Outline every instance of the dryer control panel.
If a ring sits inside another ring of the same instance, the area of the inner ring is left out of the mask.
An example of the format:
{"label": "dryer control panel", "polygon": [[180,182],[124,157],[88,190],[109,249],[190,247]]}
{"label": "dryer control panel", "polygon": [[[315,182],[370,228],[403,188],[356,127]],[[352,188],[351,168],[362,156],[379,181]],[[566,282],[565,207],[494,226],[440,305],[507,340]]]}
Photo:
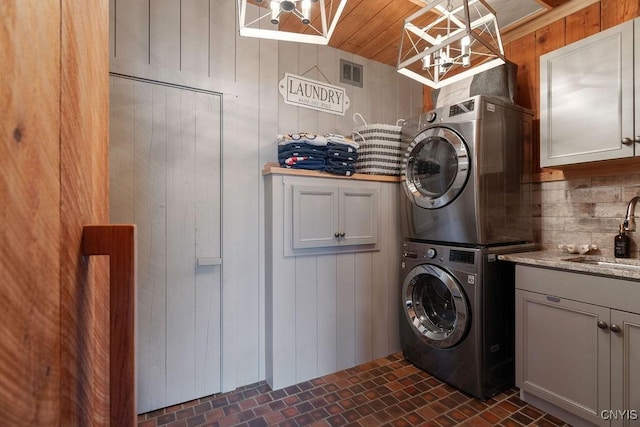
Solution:
{"label": "dryer control panel", "polygon": [[469,100],[449,106],[449,117],[452,117],[461,114],[473,111],[475,106],[475,99],[471,99]]}

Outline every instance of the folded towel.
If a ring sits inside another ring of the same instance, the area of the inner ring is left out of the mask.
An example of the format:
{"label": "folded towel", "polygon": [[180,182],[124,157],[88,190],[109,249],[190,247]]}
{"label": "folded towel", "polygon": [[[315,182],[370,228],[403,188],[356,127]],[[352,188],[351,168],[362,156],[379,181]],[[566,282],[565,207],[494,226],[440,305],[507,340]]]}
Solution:
{"label": "folded towel", "polygon": [[335,166],[327,164],[325,170],[326,172],[338,175],[349,176],[353,175],[355,172],[355,166],[351,165],[352,166]]}
{"label": "folded towel", "polygon": [[355,166],[355,163],[351,161],[345,161],[332,158],[328,158],[325,162],[326,164],[330,166],[339,168],[341,167],[350,168]]}
{"label": "folded towel", "polygon": [[316,146],[327,146],[327,138],[323,136],[310,133],[300,132],[302,133],[294,134],[278,135],[275,142],[279,145],[300,144],[304,143]]}
{"label": "folded towel", "polygon": [[278,159],[286,158],[294,156],[308,156],[316,158],[325,158],[327,155],[327,151],[323,150],[304,148],[299,149],[285,150],[278,152]]}
{"label": "folded towel", "polygon": [[328,151],[327,154],[327,159],[332,159],[341,162],[350,162],[352,163],[356,161],[358,157],[357,153],[353,154],[346,153],[337,151]]}
{"label": "folded towel", "polygon": [[328,143],[339,144],[345,145],[355,149],[357,150],[359,148],[359,144],[357,142],[350,138],[337,134],[327,134],[325,136]]}
{"label": "folded towel", "polygon": [[321,170],[325,170],[325,163],[324,159],[320,158],[316,158],[304,156],[294,156],[284,159],[280,159],[279,162],[282,167],[291,168],[302,169]]}

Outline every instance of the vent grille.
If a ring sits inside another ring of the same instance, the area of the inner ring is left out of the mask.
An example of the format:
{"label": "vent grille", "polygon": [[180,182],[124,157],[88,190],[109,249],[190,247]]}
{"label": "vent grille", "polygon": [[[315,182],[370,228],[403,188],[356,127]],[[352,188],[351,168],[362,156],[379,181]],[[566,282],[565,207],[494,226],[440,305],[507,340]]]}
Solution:
{"label": "vent grille", "polygon": [[362,88],[363,86],[363,66],[352,62],[341,59],[340,62],[340,81],[343,83]]}

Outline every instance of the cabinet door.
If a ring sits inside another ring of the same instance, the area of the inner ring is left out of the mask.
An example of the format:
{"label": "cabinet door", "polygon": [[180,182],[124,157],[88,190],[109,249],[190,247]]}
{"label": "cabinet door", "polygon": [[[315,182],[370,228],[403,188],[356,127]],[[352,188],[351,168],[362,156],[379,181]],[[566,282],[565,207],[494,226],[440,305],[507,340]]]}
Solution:
{"label": "cabinet door", "polygon": [[292,248],[297,249],[324,247],[337,245],[340,230],[338,225],[339,191],[337,187],[325,186],[305,186],[293,185],[293,235]]}
{"label": "cabinet door", "polygon": [[138,276],[137,325],[137,410],[142,413],[219,392],[221,388],[221,237],[221,177],[220,173],[222,102],[220,95],[155,84],[115,76],[110,78],[110,214],[112,223],[135,223],[137,227]]}
{"label": "cabinet door", "polygon": [[[635,83],[634,88],[635,92],[634,97],[635,102],[634,106],[636,110],[635,117],[635,127],[634,125],[635,134],[634,138],[635,144],[635,156],[640,156],[640,83]],[[634,42],[634,82],[640,82],[640,42]],[[640,36],[640,18],[636,18],[634,21],[634,36],[636,40]]]}
{"label": "cabinet door", "polygon": [[612,426],[630,426],[639,424],[640,408],[640,315],[620,311],[611,310],[611,329],[618,330],[613,325],[620,327],[619,332],[611,332],[611,409],[615,412],[611,414]]}
{"label": "cabinet door", "polygon": [[609,352],[610,332],[602,322],[609,324],[610,309],[606,308],[527,291],[516,290],[516,383],[521,389],[585,419],[597,425],[609,425],[600,416],[600,411],[610,407],[610,356]]}
{"label": "cabinet door", "polygon": [[377,243],[378,235],[378,190],[366,188],[361,189],[353,188],[340,189],[340,200],[339,221],[340,231],[339,233],[341,245],[352,245],[373,244]]}
{"label": "cabinet door", "polygon": [[544,55],[540,57],[540,144],[541,167],[634,156],[633,129],[633,20],[622,24]]}

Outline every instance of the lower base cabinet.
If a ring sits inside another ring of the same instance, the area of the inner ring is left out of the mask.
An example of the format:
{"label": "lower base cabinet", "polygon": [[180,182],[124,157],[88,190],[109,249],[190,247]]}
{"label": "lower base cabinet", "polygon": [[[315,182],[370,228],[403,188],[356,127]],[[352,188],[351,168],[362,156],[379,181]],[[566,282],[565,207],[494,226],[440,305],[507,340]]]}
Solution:
{"label": "lower base cabinet", "polygon": [[640,426],[640,313],[640,283],[604,277],[518,265],[516,271],[516,384],[520,389],[522,399],[576,426]]}
{"label": "lower base cabinet", "polygon": [[278,389],[355,366],[399,351],[400,294],[399,289],[401,242],[398,217],[396,210],[400,187],[398,182],[283,175],[273,173],[265,176],[265,237],[266,367],[266,380],[273,389]]}

